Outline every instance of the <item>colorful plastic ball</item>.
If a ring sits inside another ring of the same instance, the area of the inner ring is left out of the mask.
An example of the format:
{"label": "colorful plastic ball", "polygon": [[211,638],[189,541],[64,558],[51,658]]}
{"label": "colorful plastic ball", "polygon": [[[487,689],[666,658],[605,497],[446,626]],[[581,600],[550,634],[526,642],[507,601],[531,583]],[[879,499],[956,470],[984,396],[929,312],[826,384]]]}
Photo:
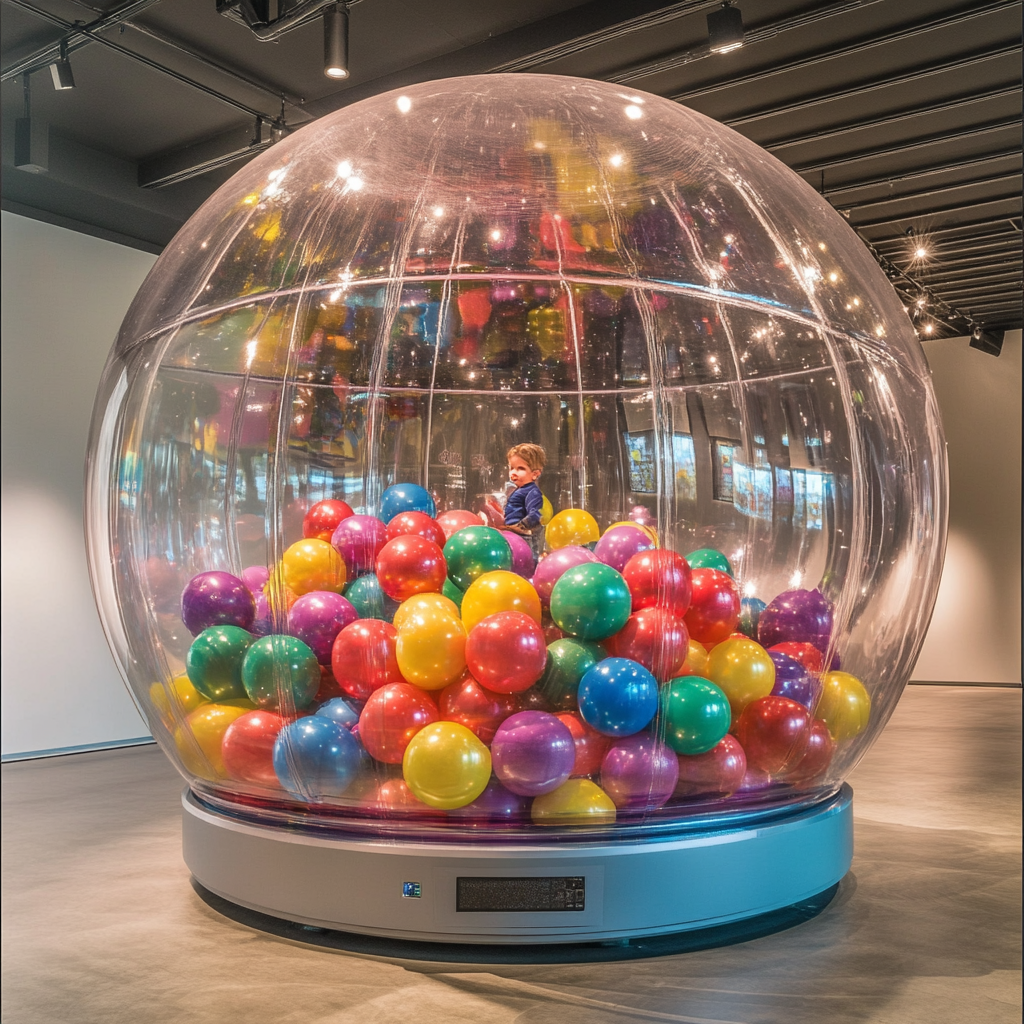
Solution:
{"label": "colorful plastic ball", "polygon": [[349,577],[353,579],[365,573],[373,572],[377,556],[386,542],[386,526],[379,518],[356,514],[343,520],[336,529],[331,539],[331,544],[344,561]]}
{"label": "colorful plastic ball", "polygon": [[570,778],[555,790],[534,798],[531,807],[531,817],[534,824],[552,826],[594,826],[614,824],[616,817],[616,807],[610,796],[597,784],[587,778]]}
{"label": "colorful plastic ball", "polygon": [[472,826],[475,821],[490,826],[505,824],[512,825],[529,820],[530,799],[513,793],[492,776],[482,793],[471,803],[451,811],[449,817],[463,824]]}
{"label": "colorful plastic ball", "polygon": [[817,717],[825,722],[833,739],[837,742],[854,738],[868,725],[871,709],[871,698],[862,682],[851,674],[840,671],[830,671],[821,676],[822,690],[815,713]]}
{"label": "colorful plastic ball", "polygon": [[741,609],[738,628],[744,635],[754,640],[758,640],[758,626],[760,615],[767,605],[756,597],[746,597],[741,599]]}
{"label": "colorful plastic ball", "polygon": [[679,774],[675,793],[677,797],[724,798],[737,791],[742,784],[747,771],[746,755],[739,741],[731,735],[725,735],[717,745],[707,752],[696,755],[681,755],[678,759]]}
{"label": "colorful plastic ball", "polygon": [[518,697],[511,693],[500,693],[484,688],[468,671],[462,678],[450,684],[440,691],[437,701],[441,720],[456,722],[471,730],[484,744],[490,744],[498,728],[503,721],[519,710]]}
{"label": "colorful plastic ball", "polygon": [[432,517],[436,514],[436,506],[430,493],[422,486],[411,483],[398,483],[387,488],[381,498],[381,518],[387,525],[398,515],[405,512],[420,512]]}
{"label": "colorful plastic ball", "polygon": [[817,674],[822,671],[824,664],[824,654],[811,644],[807,643],[791,643],[787,642],[773,645],[767,648],[770,653],[782,653],[799,662],[805,668],[808,673]]}
{"label": "colorful plastic ball", "polygon": [[208,700],[216,702],[246,697],[246,690],[242,680],[242,665],[247,652],[255,639],[253,635],[240,627],[227,625],[208,628],[199,634],[192,643],[186,658],[186,670],[189,678],[199,693]]}
{"label": "colorful plastic ball", "polygon": [[226,774],[234,780],[278,789],[278,779],[274,769],[273,754],[275,742],[286,721],[283,717],[271,711],[256,710],[242,714],[229,725],[223,736],[221,753]]}
{"label": "colorful plastic ball", "polygon": [[570,777],[584,776],[595,774],[600,770],[601,763],[612,742],[611,738],[599,732],[584,722],[578,714],[562,712],[555,715],[569,730],[573,737],[575,752],[575,758]]}
{"label": "colorful plastic ball", "polygon": [[443,611],[426,610],[414,614],[404,621],[398,633],[396,654],[399,670],[406,681],[427,690],[439,690],[461,677],[466,668],[466,628],[458,618]]}
{"label": "colorful plastic ball", "polygon": [[332,650],[332,671],[343,692],[357,700],[365,700],[377,689],[388,684],[404,682],[396,656],[397,632],[391,624],[375,619],[360,619],[341,630],[335,640]]}
{"label": "colorful plastic ball", "polygon": [[308,539],[313,538],[322,540],[329,543],[339,523],[354,514],[353,509],[345,501],[334,499],[324,499],[314,504],[304,516],[302,526],[303,537]]}
{"label": "colorful plastic ball", "polygon": [[459,614],[461,615],[461,609],[464,592],[453,583],[447,577],[442,587],[442,595],[449,599],[456,607]]}
{"label": "colorful plastic ball", "polygon": [[257,639],[248,649],[242,665],[242,680],[249,699],[260,708],[274,710],[278,709],[287,714],[310,705],[320,686],[320,668],[314,653],[305,643],[295,637],[276,634]]}
{"label": "colorful plastic ball", "polygon": [[320,685],[313,699],[312,703],[318,706],[333,699],[341,697],[343,692],[335,678],[330,664],[326,665],[320,664]]}
{"label": "colorful plastic ball", "polygon": [[386,541],[391,541],[400,536],[415,535],[431,541],[439,547],[443,548],[447,538],[438,523],[429,515],[424,512],[416,511],[400,512],[388,522],[385,534]]}
{"label": "colorful plastic ball", "polygon": [[601,786],[620,810],[651,810],[663,806],[674,793],[678,777],[678,760],[674,752],[666,745],[646,732],[617,740],[612,744],[603,758],[600,771]]}
{"label": "colorful plastic ball", "polygon": [[400,630],[407,621],[415,614],[430,612],[441,612],[458,618],[458,608],[452,600],[439,593],[423,593],[412,596],[401,603],[395,613],[392,622],[396,629]]}
{"label": "colorful plastic ball", "polygon": [[775,682],[775,666],[769,654],[756,642],[741,636],[730,638],[715,646],[708,655],[706,669],[707,677],[725,693],[730,702],[733,719],[737,720],[748,704],[771,693]]}
{"label": "colorful plastic ball", "polygon": [[375,814],[386,818],[391,816],[432,821],[444,820],[445,812],[429,807],[416,797],[403,778],[392,778],[381,783],[365,802],[368,809]]}
{"label": "colorful plastic ball", "polygon": [[511,570],[513,562],[511,548],[507,540],[501,532],[490,527],[479,525],[464,528],[455,533],[446,542],[443,550],[449,578],[464,591],[483,574],[498,570]]}
{"label": "colorful plastic ball", "polygon": [[428,693],[408,683],[396,683],[376,689],[367,700],[360,714],[358,726],[358,735],[367,752],[375,759],[384,763],[399,764],[410,741],[423,728],[439,719],[438,707]]}
{"label": "colorful plastic ball", "polygon": [[430,807],[447,810],[466,806],[482,794],[491,776],[491,753],[471,730],[456,722],[439,721],[426,726],[416,734],[406,748],[402,762],[404,779],[415,796]]}
{"label": "colorful plastic ball", "polygon": [[545,670],[548,655],[543,632],[539,624],[525,613],[514,611],[498,612],[483,619],[470,630],[465,647],[466,663],[471,673],[483,686],[497,693],[517,693],[528,689],[541,678]]}
{"label": "colorful plastic ball", "polygon": [[553,551],[568,546],[582,546],[597,542],[601,536],[597,522],[591,513],[581,509],[570,508],[560,511],[553,516],[547,525],[545,531],[546,543]]}
{"label": "colorful plastic ball", "polygon": [[330,543],[314,538],[299,541],[289,547],[282,557],[283,584],[298,597],[313,591],[327,591],[340,592],[344,587],[346,580],[346,563]]}
{"label": "colorful plastic ball", "polygon": [[446,564],[441,548],[432,541],[416,535],[404,535],[387,542],[380,551],[375,562],[375,573],[383,592],[394,600],[401,602],[416,594],[425,593],[440,593],[446,574]]}
{"label": "colorful plastic ball", "polygon": [[490,746],[495,776],[511,791],[522,796],[535,796],[555,790],[570,777],[575,761],[575,744],[570,730],[553,715],[542,711],[523,711],[510,716],[499,727]]}
{"label": "colorful plastic ball", "polygon": [[553,709],[570,711],[578,709],[577,696],[580,680],[587,671],[607,656],[607,652],[595,643],[573,638],[560,638],[548,644],[547,657],[544,672],[537,684],[537,688]]}
{"label": "colorful plastic ball", "polygon": [[606,640],[604,644],[610,655],[630,659],[644,665],[661,682],[674,677],[679,666],[685,661],[689,648],[689,638],[684,621],[666,609],[658,607],[647,607],[633,613],[621,630]]}
{"label": "colorful plastic ball", "polygon": [[653,549],[655,546],[648,533],[638,526],[622,524],[610,528],[599,538],[593,552],[599,561],[614,568],[621,573],[630,559],[642,552]]}
{"label": "colorful plastic ball", "polygon": [[268,635],[275,632],[280,632],[286,629],[286,613],[282,617],[284,621],[279,626],[275,623],[270,603],[264,591],[254,594],[256,607],[256,616],[250,630],[256,637]]}
{"label": "colorful plastic ball", "polygon": [[266,566],[260,565],[245,567],[240,576],[241,580],[255,597],[261,594],[269,579],[270,575],[270,571]]}
{"label": "colorful plastic ball", "polygon": [[691,576],[692,588],[690,606],[684,618],[691,637],[708,646],[718,644],[734,632],[738,623],[741,605],[739,593],[732,577],[716,569],[701,568],[692,570]]}
{"label": "colorful plastic ball", "polygon": [[769,603],[760,616],[758,626],[758,640],[766,648],[785,642],[809,643],[823,653],[827,650],[832,635],[833,617],[830,604],[818,590],[795,589],[780,594]]}
{"label": "colorful plastic ball", "polygon": [[551,592],[551,616],[556,625],[568,634],[587,640],[601,640],[611,636],[623,628],[630,617],[631,601],[629,590],[621,574],[603,563],[597,562],[579,565],[568,570],[559,578]]}
{"label": "colorful plastic ball", "polygon": [[727,557],[720,550],[709,548],[702,548],[689,553],[685,558],[692,569],[713,569],[733,577],[734,573],[733,568]]}
{"label": "colorful plastic ball", "polygon": [[587,671],[580,682],[578,693],[579,710],[584,721],[603,734],[616,737],[629,736],[645,728],[653,720],[658,708],[658,685],[653,675],[641,665],[628,659],[611,657],[605,659]]}
{"label": "colorful plastic ball", "polygon": [[465,592],[461,606],[461,616],[467,630],[471,629],[485,617],[504,611],[519,611],[528,615],[539,624],[542,618],[542,612],[540,598],[530,582],[509,571],[501,570],[483,574]]}
{"label": "colorful plastic ball", "polygon": [[174,731],[174,741],[184,765],[189,772],[204,778],[223,778],[227,775],[222,756],[222,743],[225,732],[232,722],[253,709],[249,707],[239,707],[218,703],[209,703],[201,706],[188,714],[183,725]]}
{"label": "colorful plastic ball", "polygon": [[359,769],[362,758],[360,743],[349,730],[325,717],[313,715],[301,718],[284,726],[278,735],[273,752],[273,766],[279,782],[283,788],[303,800],[314,803],[342,795],[349,789]]}
{"label": "colorful plastic ball", "polygon": [[230,573],[219,571],[201,572],[193,577],[183,590],[181,601],[182,620],[193,637],[212,626],[231,625],[247,630],[252,626],[256,612],[255,601],[253,595],[243,581]]}
{"label": "colorful plastic ball", "polygon": [[509,545],[512,557],[511,571],[527,579],[532,579],[536,566],[536,559],[529,543],[524,536],[512,531],[501,530],[501,535]]}
{"label": "colorful plastic ball", "polygon": [[338,633],[359,617],[357,611],[345,597],[330,591],[313,591],[300,596],[288,612],[288,632],[308,645],[321,665],[331,665],[333,643]]}
{"label": "colorful plastic ball", "polygon": [[831,763],[836,745],[825,722],[816,718],[812,720],[804,756],[787,768],[782,777],[782,781],[797,786],[805,786],[820,782],[826,774]]}
{"label": "colorful plastic ball", "polygon": [[700,676],[707,677],[707,663],[708,653],[704,646],[691,637],[688,644],[688,649],[684,662],[680,665],[675,674],[677,676]]}
{"label": "colorful plastic ball", "polygon": [[384,593],[376,576],[370,572],[350,582],[345,591],[345,597],[352,605],[361,619],[371,618],[391,622],[399,604]]}
{"label": "colorful plastic ball", "polygon": [[734,734],[744,749],[748,766],[777,776],[799,762],[806,752],[811,725],[811,715],[803,705],[784,697],[766,696],[750,703],[736,721]]}
{"label": "colorful plastic ball", "polygon": [[692,756],[706,753],[715,747],[728,732],[732,720],[729,702],[724,692],[712,682],[697,676],[674,678],[660,689],[660,721],[665,741],[677,754]]}
{"label": "colorful plastic ball", "polygon": [[539,560],[532,579],[532,583],[545,607],[549,606],[552,589],[560,577],[569,569],[582,564],[599,562],[596,556],[592,551],[580,546],[570,545],[551,552]]}
{"label": "colorful plastic ball", "polygon": [[775,683],[770,695],[786,697],[799,703],[809,709],[813,709],[820,692],[820,681],[808,672],[800,662],[778,651],[767,651],[775,667]]}
{"label": "colorful plastic ball", "polygon": [[352,729],[359,722],[359,715],[348,700],[338,697],[328,701],[318,708],[315,714],[321,717],[327,718],[348,729]]}
{"label": "colorful plastic ball", "polygon": [[198,691],[185,673],[172,679],[168,685],[153,683],[149,690],[149,700],[169,729],[176,720],[210,701]]}
{"label": "colorful plastic ball", "polygon": [[482,525],[482,521],[479,515],[466,510],[449,510],[437,516],[436,521],[444,533],[446,540],[462,529],[469,527]]}
{"label": "colorful plastic ball", "polygon": [[546,527],[550,522],[554,514],[554,510],[551,502],[546,495],[542,495],[542,503],[540,519],[540,524]]}
{"label": "colorful plastic ball", "polygon": [[653,549],[635,554],[623,567],[622,573],[631,593],[633,613],[648,607],[664,608],[679,617],[685,616],[691,601],[691,570],[685,560],[675,552],[664,549]]}

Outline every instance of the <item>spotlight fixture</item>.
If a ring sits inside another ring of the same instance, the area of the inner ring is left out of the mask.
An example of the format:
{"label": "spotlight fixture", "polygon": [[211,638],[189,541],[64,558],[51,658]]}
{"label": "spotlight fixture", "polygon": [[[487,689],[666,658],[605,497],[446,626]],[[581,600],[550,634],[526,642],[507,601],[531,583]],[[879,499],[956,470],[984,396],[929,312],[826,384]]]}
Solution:
{"label": "spotlight fixture", "polygon": [[325,9],[323,18],[324,28],[324,74],[328,77],[338,80],[349,78],[348,56],[349,24],[347,4],[335,3]]}
{"label": "spotlight fixture", "polygon": [[14,165],[19,170],[36,174],[48,173],[48,157],[49,125],[44,121],[32,117],[31,108],[31,87],[30,76],[27,71],[23,77],[24,116],[15,119],[15,132]]}
{"label": "spotlight fixture", "polygon": [[59,46],[59,57],[57,61],[49,66],[53,87],[57,91],[75,89],[75,81],[68,55],[67,39],[61,39]]}
{"label": "spotlight fixture", "polygon": [[706,14],[710,52],[717,53],[725,53],[738,48],[744,44],[744,29],[741,11],[726,0],[719,9]]}
{"label": "spotlight fixture", "polygon": [[926,244],[922,239],[918,238],[913,227],[908,227],[906,231],[906,235],[908,239],[910,255],[913,260],[926,260],[930,254]]}
{"label": "spotlight fixture", "polygon": [[978,326],[972,330],[969,346],[991,355],[998,357],[1001,353],[1005,331],[1001,330],[985,330]]}

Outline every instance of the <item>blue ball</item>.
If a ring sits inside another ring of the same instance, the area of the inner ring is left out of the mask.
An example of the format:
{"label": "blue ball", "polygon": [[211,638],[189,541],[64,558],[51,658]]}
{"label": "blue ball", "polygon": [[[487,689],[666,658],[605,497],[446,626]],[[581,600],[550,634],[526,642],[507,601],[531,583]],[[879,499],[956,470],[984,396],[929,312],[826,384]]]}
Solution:
{"label": "blue ball", "polygon": [[359,716],[346,700],[339,697],[328,701],[318,708],[315,714],[333,721],[349,730],[358,722]]}
{"label": "blue ball", "polygon": [[424,488],[418,485],[410,483],[400,483],[388,487],[382,495],[380,517],[385,523],[389,523],[391,519],[402,512],[415,511],[424,512],[433,518],[436,514],[436,505],[430,493]]}
{"label": "blue ball", "polygon": [[361,761],[361,744],[345,727],[326,717],[312,715],[297,720],[285,726],[278,735],[273,752],[273,767],[280,783],[286,790],[307,802],[317,803],[326,798],[341,796],[356,777]]}
{"label": "blue ball", "polygon": [[802,664],[795,659],[781,652],[767,651],[775,667],[775,683],[770,695],[786,697],[813,711],[820,687],[820,682],[806,670]]}
{"label": "blue ball", "polygon": [[749,597],[741,599],[741,612],[738,624],[738,630],[753,640],[757,641],[759,619],[766,606],[765,602],[755,597]]}
{"label": "blue ball", "polygon": [[371,573],[358,577],[345,588],[345,597],[355,608],[360,618],[370,618],[391,622],[399,604],[384,593],[376,575]]}
{"label": "blue ball", "polygon": [[659,697],[657,681],[651,672],[638,663],[630,659],[611,657],[598,662],[583,675],[578,688],[578,703],[581,716],[592,727],[603,734],[618,737],[632,735],[641,731],[652,721],[658,709]]}

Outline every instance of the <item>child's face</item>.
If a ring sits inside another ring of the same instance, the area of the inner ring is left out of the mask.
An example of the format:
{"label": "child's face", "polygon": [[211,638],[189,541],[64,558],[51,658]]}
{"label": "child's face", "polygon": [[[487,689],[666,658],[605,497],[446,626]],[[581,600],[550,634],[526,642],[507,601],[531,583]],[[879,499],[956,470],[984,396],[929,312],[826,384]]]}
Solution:
{"label": "child's face", "polygon": [[518,456],[513,456],[509,461],[508,470],[509,480],[518,488],[537,480],[541,474],[541,469],[531,470],[527,464]]}

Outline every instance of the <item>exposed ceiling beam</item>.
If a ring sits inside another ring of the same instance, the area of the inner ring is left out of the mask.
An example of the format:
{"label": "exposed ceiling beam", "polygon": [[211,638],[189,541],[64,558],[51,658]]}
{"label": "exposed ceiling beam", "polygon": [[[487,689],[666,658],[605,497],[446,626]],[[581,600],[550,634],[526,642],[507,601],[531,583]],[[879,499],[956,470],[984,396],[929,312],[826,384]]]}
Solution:
{"label": "exposed ceiling beam", "polygon": [[931,206],[919,211],[901,213],[896,215],[855,222],[851,222],[856,229],[866,229],[883,225],[908,221],[964,211],[972,211],[980,207],[1004,203],[1015,203],[1019,205],[1021,201],[1020,189],[1015,191],[997,196],[942,206]]}
{"label": "exposed ceiling beam", "polygon": [[[1001,269],[999,264],[975,260],[972,266],[982,269],[991,268],[991,273],[974,275],[969,278],[971,284],[1001,276],[1021,276],[1021,264],[1017,261],[1003,265]],[[963,274],[964,267],[944,264],[929,271],[927,279],[929,286],[937,286],[947,283],[961,284],[967,281]]]}
{"label": "exposed ceiling beam", "polygon": [[[953,253],[957,254],[988,251],[994,248],[1016,251],[1021,249],[1021,235],[1011,228],[1002,231],[994,232],[974,233],[970,239],[956,239],[943,242],[931,240],[931,232],[924,232],[929,238],[929,246],[937,259],[941,259],[944,254]],[[884,252],[894,252],[906,245],[906,237],[904,235],[882,242],[873,243]],[[963,245],[965,241],[976,243],[972,245]]]}
{"label": "exposed ceiling beam", "polygon": [[214,140],[208,140],[142,161],[138,165],[137,183],[143,189],[157,189],[169,186],[253,156],[272,145],[274,141],[268,124],[258,123],[256,133],[249,127],[241,127],[219,135]]}
{"label": "exposed ceiling beam", "polygon": [[[926,276],[926,280],[931,280],[939,276],[944,276],[948,272],[960,272],[977,268],[983,268],[993,266],[993,260],[998,261],[1001,253],[994,253],[970,255],[960,259],[950,258],[929,257],[922,268],[920,260],[908,259],[908,264],[916,268],[917,272]],[[1017,258],[1013,262],[1020,262],[1020,251],[1007,250],[1006,255]],[[1012,261],[1008,260],[1007,265]]]}
{"label": "exposed ceiling beam", "polygon": [[925,198],[929,198],[959,189],[974,188],[1021,178],[1022,171],[1018,169],[1004,174],[986,176],[938,186],[933,188],[842,204],[844,211],[852,211],[860,209]]}
{"label": "exposed ceiling beam", "polygon": [[[1013,230],[1020,237],[1020,218],[1009,215],[1004,215],[967,222],[963,222],[929,228],[928,233],[932,237],[942,234],[947,234],[960,231],[970,231],[974,233],[980,228],[984,228],[992,226],[1004,226]],[[872,248],[890,241],[898,241],[905,242],[905,233],[901,233],[894,235],[888,235],[878,239],[871,239],[870,244]],[[971,241],[976,237],[973,233]],[[956,244],[950,241],[951,245]]]}

